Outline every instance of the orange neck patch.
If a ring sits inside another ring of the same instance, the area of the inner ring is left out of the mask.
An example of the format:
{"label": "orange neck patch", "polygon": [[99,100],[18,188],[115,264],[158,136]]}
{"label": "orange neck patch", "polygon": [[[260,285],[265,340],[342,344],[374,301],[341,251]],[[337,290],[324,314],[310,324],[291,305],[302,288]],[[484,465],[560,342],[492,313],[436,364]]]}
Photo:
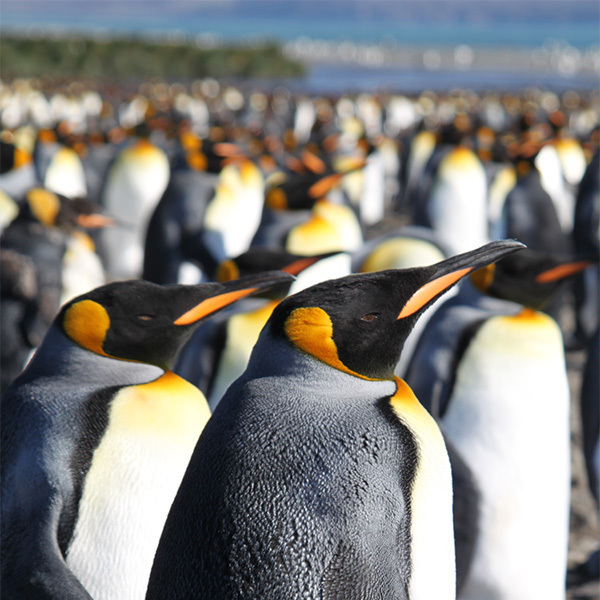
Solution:
{"label": "orange neck patch", "polygon": [[106,334],[110,326],[110,318],[103,306],[91,300],[83,300],[72,305],[65,313],[63,320],[63,325],[65,333],[75,342],[84,348],[100,355],[109,356],[103,349],[103,344],[105,340]]}
{"label": "orange neck patch", "polygon": [[188,439],[196,439],[210,416],[210,411],[203,395],[200,390],[172,372],[168,370],[156,380],[144,384],[128,386],[122,389],[116,397],[111,410],[111,427],[132,432],[144,433],[155,436],[157,440],[168,436],[178,438],[182,444]]}
{"label": "orange neck patch", "polygon": [[284,330],[289,340],[298,348],[334,368],[365,380],[374,381],[381,381],[363,375],[349,369],[339,358],[336,344],[332,338],[333,332],[333,326],[330,318],[324,310],[318,307],[301,307],[292,311],[285,321]]}
{"label": "orange neck patch", "polygon": [[395,394],[390,398],[390,402],[395,413],[401,419],[411,415],[414,418],[422,416],[426,411],[420,403],[412,390],[405,381],[397,377],[394,378],[397,388]]}
{"label": "orange neck patch", "polygon": [[513,316],[507,316],[507,318],[514,322],[518,321],[523,322],[527,322],[531,324],[544,324],[552,318],[541,312],[528,307],[526,307],[517,314]]}

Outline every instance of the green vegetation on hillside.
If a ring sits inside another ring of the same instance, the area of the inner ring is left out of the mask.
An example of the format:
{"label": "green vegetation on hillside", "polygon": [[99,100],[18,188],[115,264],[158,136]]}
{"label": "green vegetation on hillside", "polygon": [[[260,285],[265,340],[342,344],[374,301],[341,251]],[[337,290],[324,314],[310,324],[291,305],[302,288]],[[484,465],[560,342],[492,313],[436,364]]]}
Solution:
{"label": "green vegetation on hillside", "polygon": [[159,77],[163,78],[212,77],[276,78],[295,77],[304,75],[304,66],[299,62],[286,58],[277,44],[269,43],[248,47],[225,45],[212,48],[201,48],[192,44],[170,44],[152,43],[137,39],[112,39],[108,41],[80,38],[55,38],[32,39],[3,34],[0,43],[0,73],[3,79],[8,80],[19,77],[81,77],[114,79]]}

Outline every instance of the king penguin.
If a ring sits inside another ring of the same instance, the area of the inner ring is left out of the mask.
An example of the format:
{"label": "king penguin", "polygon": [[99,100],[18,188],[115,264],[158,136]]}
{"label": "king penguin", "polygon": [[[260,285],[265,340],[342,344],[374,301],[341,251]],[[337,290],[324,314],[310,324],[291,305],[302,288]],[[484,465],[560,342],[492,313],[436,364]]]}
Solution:
{"label": "king penguin", "polygon": [[180,149],[173,160],[170,180],[164,193],[152,215],[147,229],[144,253],[144,265],[142,278],[159,284],[184,283],[188,284],[199,283],[213,277],[218,261],[218,257],[213,257],[203,243],[202,234],[206,210],[209,203],[215,200],[215,191],[220,179],[219,173],[208,170],[210,160],[198,149],[203,142],[190,131],[183,131],[180,136]]}
{"label": "king penguin", "polygon": [[461,600],[524,600],[530,598],[564,599],[569,523],[570,471],[569,426],[569,393],[562,335],[555,321],[540,310],[564,279],[589,266],[589,261],[562,261],[546,254],[526,249],[473,274],[472,279],[487,295],[478,294],[472,286],[463,286],[459,293],[438,309],[422,335],[406,375],[407,380],[432,413],[439,415],[444,433],[473,474],[479,494],[479,511],[473,554],[463,563]]}
{"label": "king penguin", "polygon": [[84,169],[81,161],[78,155],[74,149],[67,146],[60,145],[49,161],[45,171],[43,182],[45,188],[56,193],[72,198],[82,198],[87,196],[87,187]]}
{"label": "king penguin", "polygon": [[439,428],[405,383],[393,375],[406,336],[423,309],[466,274],[523,246],[503,240],[427,267],[351,275],[317,284],[285,299],[277,306],[260,336],[244,374],[229,387],[200,438],[165,525],[150,577],[147,599],[188,598],[340,598],[367,600],[373,598],[447,599],[455,597],[455,582],[450,463]]}
{"label": "king penguin", "polygon": [[81,227],[92,225],[105,226],[108,222],[103,215],[91,212],[95,208],[86,202],[57,195],[44,188],[33,188],[27,192],[18,215],[2,233],[0,240],[0,252],[6,272],[2,274],[2,288],[0,304],[1,374],[1,393],[5,391],[6,385],[20,373],[32,349],[38,345],[61,305],[68,299],[72,299],[74,290],[87,291],[96,285],[85,286],[95,282],[104,283],[102,267],[99,258],[88,244],[93,244]]}
{"label": "king penguin", "polygon": [[117,154],[106,175],[101,195],[101,203],[106,212],[128,224],[129,228],[113,228],[103,231],[99,246],[105,265],[108,281],[140,277],[143,269],[144,247],[147,228],[152,214],[168,184],[170,173],[170,165],[167,155],[162,149],[145,139],[140,139],[131,145],[124,148]]}
{"label": "king penguin", "polygon": [[476,154],[467,146],[459,145],[449,150],[441,159],[436,169],[431,188],[423,206],[417,207],[415,214],[415,224],[430,227],[437,232],[442,242],[454,252],[462,252],[476,247],[489,240],[487,210],[487,181],[484,166]]}
{"label": "king penguin", "polygon": [[29,148],[32,144],[22,143],[19,136],[3,130],[0,134],[0,189],[5,194],[17,201],[32,187],[39,185],[40,181],[37,175],[32,156]]}
{"label": "king penguin", "polygon": [[108,283],[64,305],[25,371],[11,385],[2,398],[2,591],[5,598],[108,599],[142,599],[145,591],[154,553],[167,513],[199,435],[210,414],[202,392],[170,371],[178,351],[203,319],[236,300],[292,277],[273,271],[223,284],[161,286],[140,280]]}

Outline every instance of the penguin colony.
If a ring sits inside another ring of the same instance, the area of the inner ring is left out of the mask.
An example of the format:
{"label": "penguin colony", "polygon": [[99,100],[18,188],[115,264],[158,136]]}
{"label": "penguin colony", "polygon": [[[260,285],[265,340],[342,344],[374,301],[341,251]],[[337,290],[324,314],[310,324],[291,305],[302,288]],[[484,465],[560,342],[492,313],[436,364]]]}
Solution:
{"label": "penguin colony", "polygon": [[[591,493],[598,501],[598,385],[599,131],[597,98],[543,91],[514,94],[364,94],[320,97],[236,87],[210,79],[184,84],[145,83],[134,89],[21,81],[3,87],[0,192],[2,303],[2,593],[5,598],[107,599],[234,598],[565,599],[567,577],[581,581],[598,577],[598,552],[578,565],[568,565],[570,486],[569,413],[577,403]],[[565,357],[573,349],[588,356],[581,398],[570,398]]]}

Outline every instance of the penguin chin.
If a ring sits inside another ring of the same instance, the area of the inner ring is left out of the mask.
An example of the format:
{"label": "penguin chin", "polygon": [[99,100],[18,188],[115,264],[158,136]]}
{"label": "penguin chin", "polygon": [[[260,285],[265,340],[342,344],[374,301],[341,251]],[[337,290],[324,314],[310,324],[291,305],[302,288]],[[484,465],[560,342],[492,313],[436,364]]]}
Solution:
{"label": "penguin chin", "polygon": [[411,316],[388,324],[385,331],[378,336],[379,342],[374,347],[373,340],[366,339],[362,349],[360,342],[355,340],[352,344],[348,339],[342,340],[337,336],[339,356],[341,362],[346,368],[362,377],[370,379],[385,380],[394,379],[397,366],[405,343],[405,339],[416,321],[416,316]]}
{"label": "penguin chin", "polygon": [[392,380],[395,376],[395,368],[398,361],[394,362],[389,362],[385,364],[378,363],[361,370],[362,371],[356,371],[359,375],[369,379],[380,380]]}

